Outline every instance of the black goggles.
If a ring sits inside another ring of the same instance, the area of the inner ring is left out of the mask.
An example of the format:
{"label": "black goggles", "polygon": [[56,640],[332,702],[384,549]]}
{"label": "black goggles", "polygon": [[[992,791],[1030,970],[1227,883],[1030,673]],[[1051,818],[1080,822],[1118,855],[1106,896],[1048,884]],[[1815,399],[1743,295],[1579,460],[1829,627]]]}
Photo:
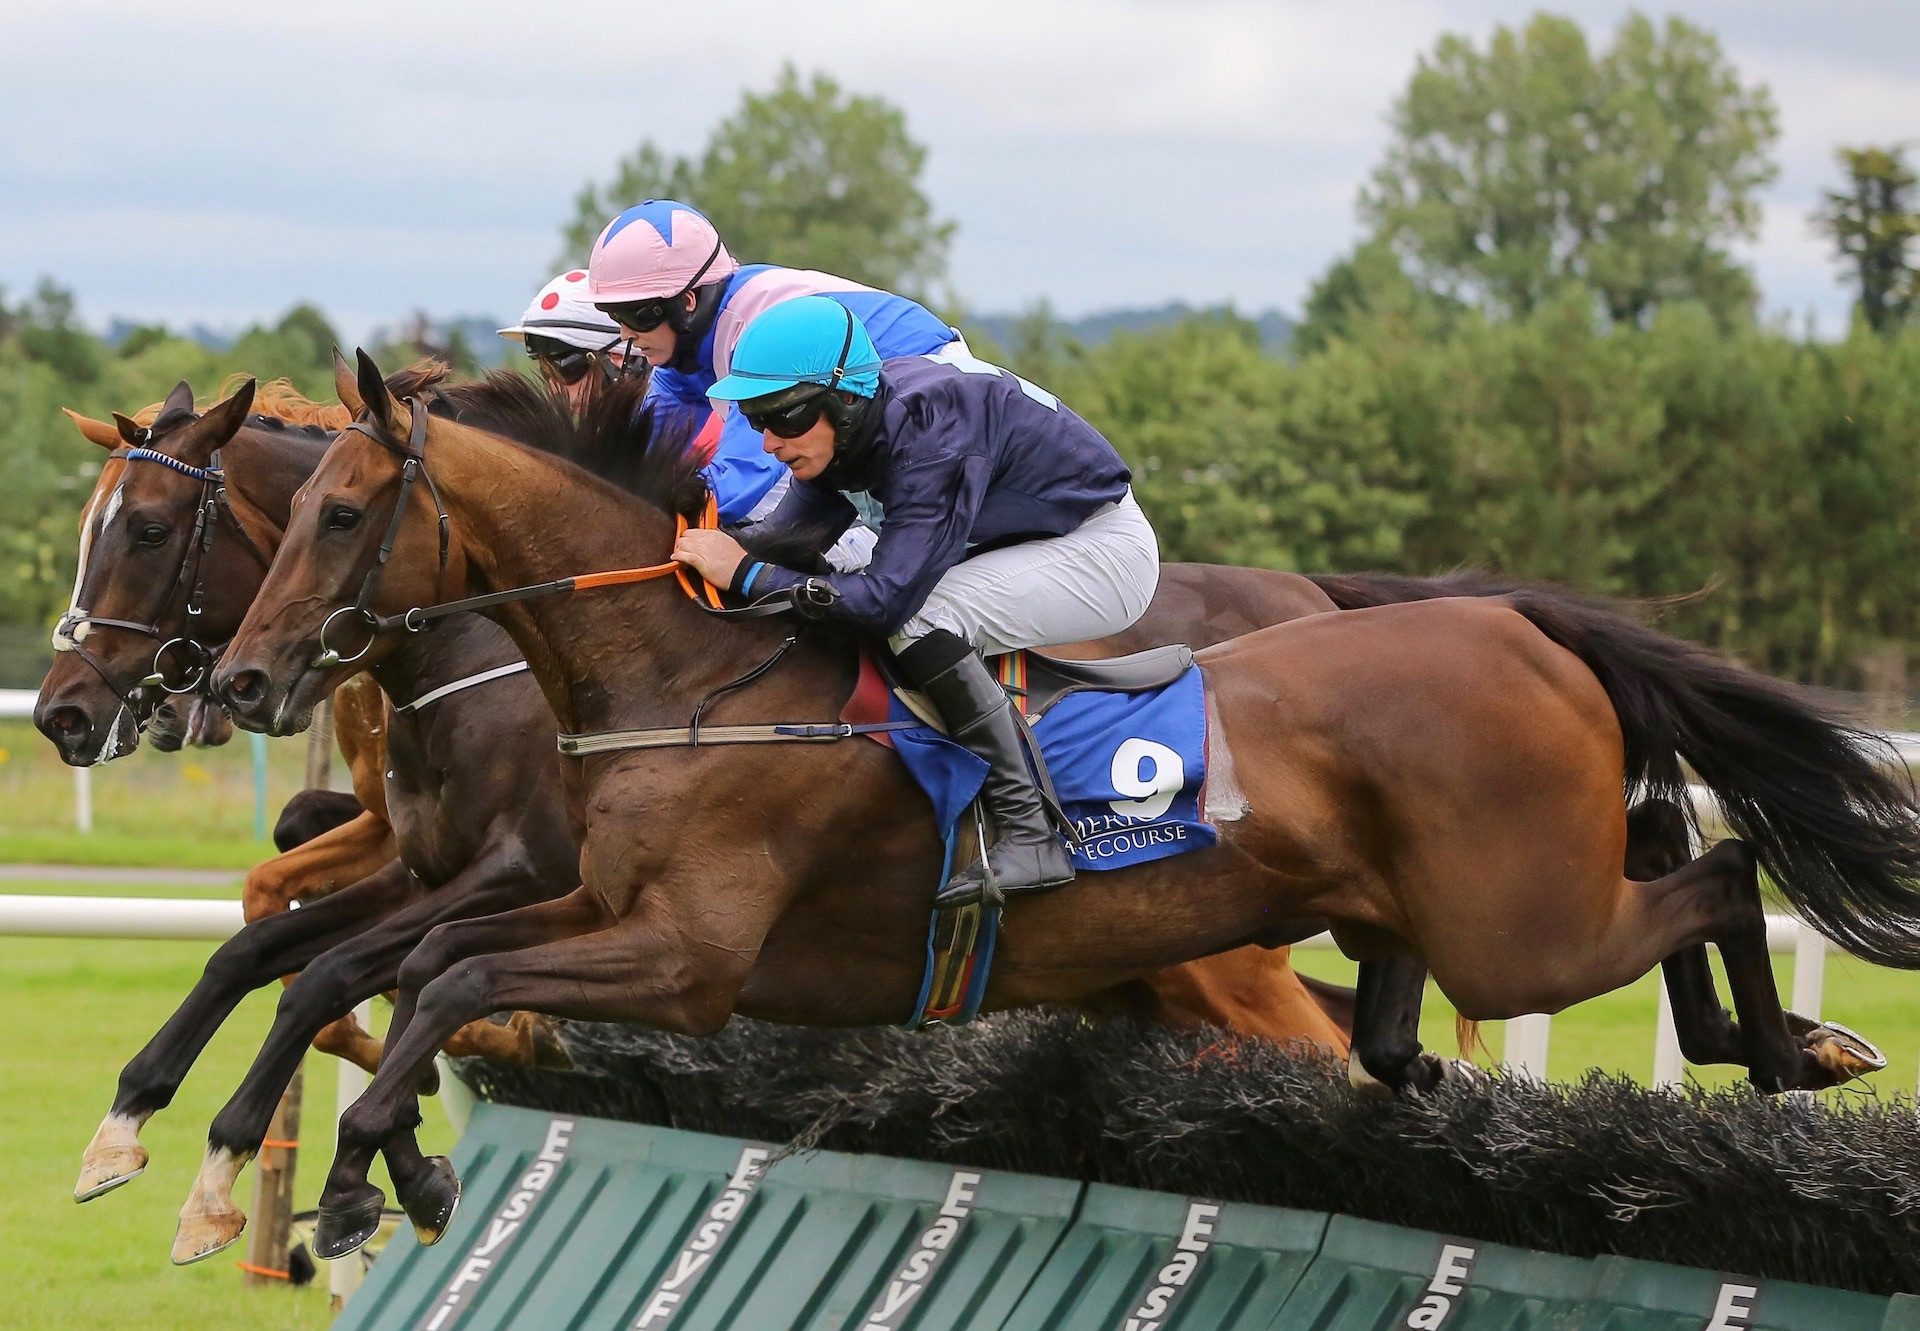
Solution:
{"label": "black goggles", "polygon": [[561,383],[570,386],[576,384],[590,372],[601,352],[578,347],[553,339],[528,335],[526,339],[527,354],[546,372]]}
{"label": "black goggles", "polygon": [[785,439],[798,438],[812,429],[826,408],[829,390],[824,387],[797,400],[786,400],[773,405],[763,405],[759,403],[741,403],[742,414],[753,430]]}
{"label": "black goggles", "polygon": [[622,327],[634,332],[645,333],[654,331],[669,320],[682,297],[677,296],[669,299],[655,299],[601,308]]}

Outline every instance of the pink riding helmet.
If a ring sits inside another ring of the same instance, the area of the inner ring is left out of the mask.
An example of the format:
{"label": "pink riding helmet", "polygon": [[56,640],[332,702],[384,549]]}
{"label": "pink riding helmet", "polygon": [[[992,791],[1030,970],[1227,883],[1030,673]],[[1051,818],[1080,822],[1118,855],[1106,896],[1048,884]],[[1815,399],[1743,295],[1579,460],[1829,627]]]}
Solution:
{"label": "pink riding helmet", "polygon": [[610,305],[676,296],[703,284],[725,280],[739,268],[710,222],[691,206],[671,200],[649,200],[624,211],[607,225],[593,246],[588,267],[588,298],[597,304]]}

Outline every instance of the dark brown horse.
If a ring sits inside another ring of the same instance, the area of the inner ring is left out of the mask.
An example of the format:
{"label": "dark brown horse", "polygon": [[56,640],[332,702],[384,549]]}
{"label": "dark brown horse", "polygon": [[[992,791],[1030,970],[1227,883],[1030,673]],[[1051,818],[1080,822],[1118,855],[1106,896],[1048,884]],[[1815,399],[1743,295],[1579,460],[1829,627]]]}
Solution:
{"label": "dark brown horse", "polygon": [[[183,1005],[124,1070],[112,1109],[86,1153],[75,1195],[84,1201],[129,1180],[146,1164],[136,1133],[149,1116],[166,1105],[207,1040],[246,993],[297,970],[255,1066],[210,1130],[208,1157],[182,1218],[174,1260],[198,1260],[236,1238],[245,1221],[228,1196],[233,1177],[262,1141],[274,1106],[309,1040],[365,998],[392,987],[402,957],[434,924],[522,905],[565,892],[577,882],[577,853],[554,765],[552,721],[538,690],[522,672],[449,694],[424,708],[389,709],[382,724],[388,781],[370,791],[395,829],[401,853],[346,885],[308,879],[314,898],[304,909],[254,919],[215,953]],[[163,463],[117,456],[109,463],[108,498],[88,505],[102,520],[91,529],[79,593],[93,623],[79,651],[62,652],[43,690],[42,722],[57,743],[94,730],[93,717],[140,705],[120,686],[145,674],[160,640],[194,631],[217,644],[237,625],[265,573],[265,560],[237,559],[211,541],[198,561],[182,538],[205,500],[202,480]],[[166,428],[135,436],[140,445],[190,469],[207,469],[217,448],[225,465],[221,517],[245,524],[268,558],[284,529],[293,494],[323,453],[330,433],[289,430],[246,413],[251,393],[245,390],[201,416],[178,410]],[[406,704],[462,679],[518,661],[511,644],[496,626],[470,615],[381,662],[373,672],[388,695]],[[506,1029],[482,1022],[462,1033],[455,1050],[529,1062],[539,1058],[539,1025],[523,1020]],[[184,599],[157,600],[154,588],[170,586],[169,557],[184,554],[201,586],[192,629],[179,613]],[[154,626],[149,634],[114,626],[120,621]]]}
{"label": "dark brown horse", "polygon": [[[178,594],[154,615],[167,637],[191,631],[208,646],[226,642],[264,572],[260,549],[277,541],[277,530],[248,498],[250,489],[268,485],[278,469],[260,461],[247,468],[249,485],[231,485],[197,557],[190,546],[192,486],[176,475],[150,491],[147,482],[136,481],[135,495],[166,496],[170,529],[161,548],[135,547],[121,531],[102,532],[100,520],[126,477],[124,453],[136,429],[67,412],[82,437],[110,452],[81,516],[82,567],[76,582],[76,605],[93,596],[87,585],[96,536],[109,548],[99,558],[111,562],[115,549],[146,577],[91,609],[141,614],[158,587],[174,585],[198,558],[206,589],[201,615],[191,621]],[[131,750],[143,735],[167,752],[196,730],[211,743],[210,732],[231,727],[224,710],[196,693],[165,694],[158,685],[127,685],[152,673],[160,642],[149,634],[110,626],[86,631],[85,651],[59,655],[37,698],[35,722],[69,764],[83,767]],[[243,918],[249,922],[286,911],[295,901],[310,901],[371,875],[394,858],[397,850],[384,810],[383,699],[372,679],[362,676],[343,685],[334,696],[335,734],[364,812],[259,864],[248,872],[242,890]],[[315,423],[316,407],[282,383],[261,384],[254,403],[256,418],[236,433],[241,455],[278,445],[277,430]],[[370,1073],[377,1067],[380,1045],[349,1015],[321,1030],[314,1047],[353,1061]],[[171,410],[168,432],[185,427],[193,399],[183,389],[130,418],[132,427],[148,428]],[[176,671],[189,663],[175,649],[164,658]],[[240,523],[252,522],[256,538],[242,538]],[[223,429],[218,423],[200,423],[195,430]],[[310,444],[329,437],[306,430]]]}
{"label": "dark brown horse", "polygon": [[[1787,899],[1850,952],[1890,965],[1920,966],[1920,818],[1909,787],[1876,764],[1867,737],[1818,715],[1794,693],[1684,644],[1593,618],[1543,592],[1510,603],[1449,599],[1299,619],[1204,651],[1217,848],[1102,875],[1008,905],[988,1008],[1074,1000],[1161,967],[1251,942],[1285,942],[1327,917],[1344,949],[1365,960],[1414,953],[1461,1012],[1476,1020],[1554,1011],[1632,981],[1665,959],[1713,941],[1722,948],[1740,1021],[1735,1056],[1765,1090],[1832,1086],[1860,1066],[1843,1042],[1790,1029],[1774,987],[1756,870],[1764,862]],[[925,802],[889,753],[868,743],[648,749],[588,757],[575,771],[586,819],[582,889],[550,903],[437,928],[405,963],[386,1063],[340,1126],[340,1151],[323,1198],[323,1254],[347,1250],[370,1232],[382,1200],[365,1173],[382,1147],[408,1212],[438,1229],[458,1197],[450,1167],[418,1152],[415,1077],[447,1032],[483,1013],[516,1008],[709,1033],[736,1012],[786,1023],[858,1025],[898,1020],[917,991],[927,897],[941,860]],[[698,512],[703,490],[678,438],[648,444],[652,423],[616,390],[585,424],[502,379],[486,389],[544,453],[473,427],[415,417],[362,358],[366,430],[343,433],[297,502],[279,558],[214,678],[241,725],[287,730],[340,675],[321,655],[321,624],[366,589],[369,609],[389,616],[456,596],[663,559],[678,515]],[[668,580],[612,592],[521,601],[492,609],[525,654],[566,731],[684,727],[698,700],[772,656],[790,630],[776,621],[714,621]],[[1673,789],[1684,757],[1715,790],[1739,839],[1647,883],[1624,876],[1627,784]],[[808,633],[775,669],[710,708],[711,725],[835,717],[855,680],[853,645]],[[393,552],[372,587],[365,581],[395,513]],[[402,486],[422,465],[435,485]]]}

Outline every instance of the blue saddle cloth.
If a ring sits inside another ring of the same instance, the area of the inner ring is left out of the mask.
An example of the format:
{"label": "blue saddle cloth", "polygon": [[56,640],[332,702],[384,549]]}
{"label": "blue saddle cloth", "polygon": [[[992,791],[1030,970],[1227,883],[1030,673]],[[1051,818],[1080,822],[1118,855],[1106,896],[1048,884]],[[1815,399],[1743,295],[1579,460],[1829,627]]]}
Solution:
{"label": "blue saddle cloth", "polygon": [[[1106,870],[1146,863],[1215,845],[1218,833],[1202,819],[1200,804],[1206,769],[1205,692],[1199,668],[1193,666],[1165,688],[1143,693],[1076,691],[1058,700],[1032,727],[1056,790],[1079,839],[1072,856],[1079,870]],[[937,820],[949,838],[983,784],[988,764],[932,728],[920,726],[893,732],[892,744],[933,803]],[[894,696],[889,719],[911,721],[913,714]]]}

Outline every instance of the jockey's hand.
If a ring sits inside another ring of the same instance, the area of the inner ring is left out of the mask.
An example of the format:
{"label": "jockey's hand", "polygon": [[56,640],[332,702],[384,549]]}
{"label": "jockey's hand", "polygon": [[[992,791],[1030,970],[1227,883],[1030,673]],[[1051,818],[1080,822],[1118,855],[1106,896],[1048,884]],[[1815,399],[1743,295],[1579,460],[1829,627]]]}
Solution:
{"label": "jockey's hand", "polygon": [[737,570],[746,557],[743,547],[727,533],[715,530],[690,528],[679,536],[673,551],[675,560],[694,569],[710,583],[722,589],[730,586]]}

